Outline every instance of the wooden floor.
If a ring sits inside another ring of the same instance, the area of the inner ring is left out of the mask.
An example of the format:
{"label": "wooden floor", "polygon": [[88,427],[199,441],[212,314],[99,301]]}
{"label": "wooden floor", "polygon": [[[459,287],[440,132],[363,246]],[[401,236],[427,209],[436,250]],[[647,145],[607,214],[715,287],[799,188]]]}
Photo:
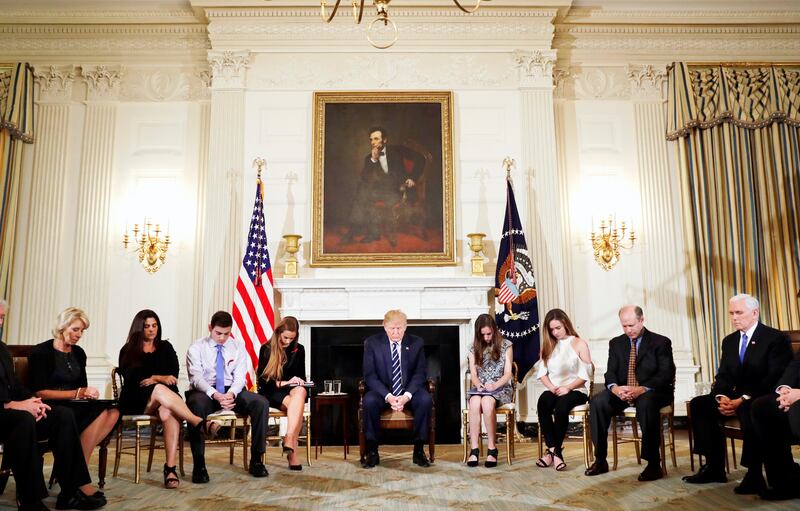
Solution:
{"label": "wooden floor", "polygon": [[[484,510],[678,510],[682,511],[742,509],[751,510],[771,510],[800,509],[800,500],[780,503],[765,503],[754,497],[741,497],[733,493],[733,488],[745,473],[740,469],[732,472],[729,483],[697,486],[684,484],[680,478],[690,473],[686,437],[679,431],[678,469],[668,464],[669,476],[656,482],[639,483],[636,478],[642,467],[636,465],[631,446],[624,448],[618,471],[590,478],[583,475],[582,449],[579,443],[569,443],[565,452],[568,470],[562,473],[536,467],[537,444],[517,443],[517,459],[510,467],[504,463],[493,469],[466,467],[462,462],[462,446],[438,446],[436,463],[428,470],[412,465],[410,447],[388,446],[381,448],[381,466],[370,470],[359,468],[357,446],[345,462],[342,458],[342,448],[328,447],[310,468],[304,465],[302,472],[288,472],[285,460],[279,458],[279,448],[270,447],[267,454],[268,478],[255,480],[240,466],[227,465],[227,449],[209,446],[207,453],[211,482],[203,486],[190,483],[191,459],[187,448],[186,475],[177,491],[163,489],[160,470],[164,452],[156,453],[157,468],[143,475],[141,484],[133,484],[132,458],[123,459],[118,478],[108,477],[105,491],[109,510],[288,510],[335,509],[378,510],[435,510],[439,509]],[[14,484],[13,479],[0,499],[0,509],[13,509]],[[45,502],[54,509],[57,486]],[[52,460],[48,455],[45,460],[48,475]],[[113,463],[113,449],[108,457]],[[242,460],[237,451],[236,461]]]}

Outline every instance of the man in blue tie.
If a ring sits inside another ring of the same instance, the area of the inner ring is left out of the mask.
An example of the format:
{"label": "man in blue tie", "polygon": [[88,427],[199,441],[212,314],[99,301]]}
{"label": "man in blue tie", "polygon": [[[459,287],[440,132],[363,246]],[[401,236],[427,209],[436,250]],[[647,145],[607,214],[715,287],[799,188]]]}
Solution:
{"label": "man in blue tie", "polygon": [[[265,477],[269,475],[262,458],[266,448],[267,418],[269,407],[266,398],[256,393],[245,390],[247,370],[250,359],[242,340],[230,338],[233,321],[231,315],[224,311],[218,311],[212,317],[209,324],[209,335],[194,342],[190,347],[187,354],[187,370],[190,382],[190,389],[186,393],[187,404],[193,413],[205,419],[211,413],[220,410],[231,410],[237,413],[249,415],[252,427],[251,457],[248,472],[255,477]],[[209,479],[204,456],[204,439],[200,432],[190,428],[189,437],[194,463],[192,478],[193,483],[207,483]]]}
{"label": "man in blue tie", "polygon": [[739,418],[743,438],[741,465],[749,468],[743,480],[734,490],[738,494],[758,494],[766,488],[762,471],[763,455],[756,447],[756,439],[750,412],[752,399],[774,392],[778,381],[792,358],[791,344],[787,336],[781,332],[765,325],[759,321],[759,301],[748,294],[738,294],[729,300],[729,314],[732,325],[737,331],[723,338],[721,359],[715,381],[709,394],[695,397],[689,404],[694,442],[694,454],[704,455],[706,462],[696,474],[682,478],[688,483],[699,484],[727,481],[724,465],[725,459],[725,441],[719,420],[729,418]]}
{"label": "man in blue tie", "polygon": [[424,341],[419,337],[406,333],[407,316],[401,310],[390,310],[385,314],[383,325],[385,332],[368,337],[365,341],[363,363],[364,377],[367,387],[363,402],[364,418],[364,429],[367,443],[365,456],[361,463],[364,468],[371,468],[379,464],[378,445],[378,437],[380,413],[389,408],[399,412],[407,408],[412,412],[414,420],[414,440],[413,463],[427,468],[430,464],[423,447],[428,438],[430,420],[433,404],[431,396],[426,388],[427,374],[427,366],[424,350]]}

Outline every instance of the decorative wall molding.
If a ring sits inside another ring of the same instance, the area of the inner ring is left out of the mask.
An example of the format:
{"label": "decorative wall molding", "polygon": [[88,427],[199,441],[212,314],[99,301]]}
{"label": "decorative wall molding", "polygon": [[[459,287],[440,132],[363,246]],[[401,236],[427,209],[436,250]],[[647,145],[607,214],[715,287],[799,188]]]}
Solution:
{"label": "decorative wall molding", "polygon": [[510,54],[392,53],[375,53],[367,54],[283,54],[277,53],[257,54],[248,71],[247,89],[269,89],[312,90],[346,88],[393,89],[481,89],[516,88],[518,84],[517,72]]}
{"label": "decorative wall molding", "polygon": [[742,9],[736,10],[734,6],[726,10],[707,8],[700,7],[695,9],[685,9],[617,10],[600,8],[572,7],[565,19],[565,23],[600,22],[653,23],[654,19],[661,23],[705,24],[716,23],[758,23],[800,21],[800,10],[757,10]]}
{"label": "decorative wall molding", "polygon": [[57,66],[51,65],[42,72],[36,67],[34,74],[36,82],[39,86],[39,102],[61,102],[70,101],[72,94],[72,88],[76,75],[76,66],[72,65],[62,66]]}
{"label": "decorative wall molding", "polygon": [[82,66],[81,75],[88,86],[87,95],[87,100],[118,100],[119,94],[122,81],[123,70],[121,66],[92,65]]}
{"label": "decorative wall molding", "polygon": [[208,55],[208,60],[211,66],[212,86],[213,89],[241,89],[245,87],[245,80],[246,70],[250,61],[250,51],[244,50],[242,51],[210,51]]}
{"label": "decorative wall molding", "polygon": [[5,23],[63,23],[67,22],[76,23],[128,23],[132,21],[140,23],[147,21],[166,23],[185,23],[199,20],[193,9],[149,9],[145,8],[133,9],[122,7],[118,9],[63,9],[7,8],[3,10],[3,18]]}
{"label": "decorative wall molding", "polygon": [[553,50],[536,50],[529,52],[519,50],[514,52],[514,66],[518,69],[519,75],[519,86],[526,88],[552,88],[553,84],[553,78],[552,73],[556,58],[556,52]]}
{"label": "decorative wall molding", "polygon": [[660,100],[665,98],[665,88],[667,81],[666,69],[657,69],[652,65],[628,66],[628,75],[631,87],[631,98],[637,100]]}
{"label": "decorative wall molding", "polygon": [[[557,9],[535,8],[501,7],[494,7],[484,4],[479,10],[471,14],[466,14],[452,6],[445,9],[440,7],[406,6],[391,6],[391,18],[424,18],[447,19],[506,18],[516,18],[553,19],[557,14]],[[251,18],[273,18],[277,19],[296,18],[308,18],[321,23],[319,7],[282,7],[260,8],[222,8],[208,8],[204,10],[209,20],[222,19]],[[365,18],[372,15],[371,11],[365,9]],[[338,14],[347,16],[347,12]]]}
{"label": "decorative wall molding", "polygon": [[192,101],[210,98],[209,83],[210,71],[207,69],[191,68],[144,68],[126,67],[126,75],[123,80],[119,98],[124,101]]}

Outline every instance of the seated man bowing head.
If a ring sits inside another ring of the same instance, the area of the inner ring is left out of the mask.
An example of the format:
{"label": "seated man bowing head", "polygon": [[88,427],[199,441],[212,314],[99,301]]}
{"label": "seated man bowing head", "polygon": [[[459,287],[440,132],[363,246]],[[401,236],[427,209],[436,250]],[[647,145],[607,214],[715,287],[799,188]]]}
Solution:
{"label": "seated man bowing head", "polygon": [[[209,326],[209,335],[193,342],[187,353],[187,369],[191,387],[186,393],[187,406],[197,415],[205,419],[211,413],[220,410],[232,410],[237,413],[249,415],[252,427],[251,459],[249,465],[249,473],[255,477],[265,477],[269,475],[262,459],[266,445],[267,415],[269,407],[266,398],[258,394],[244,390],[248,365],[250,360],[243,341],[230,337],[233,322],[230,314],[224,311],[217,311],[211,318]],[[190,428],[189,438],[194,462],[192,481],[196,483],[205,483],[210,480],[205,466],[204,449],[204,439],[200,431]]]}
{"label": "seated man bowing head", "polygon": [[426,388],[427,372],[427,364],[424,352],[424,343],[421,338],[406,333],[407,317],[401,310],[390,310],[385,314],[383,324],[385,332],[368,337],[365,341],[363,362],[364,378],[368,389],[363,400],[364,418],[364,427],[367,445],[365,459],[361,461],[364,468],[371,468],[379,464],[377,435],[379,430],[380,413],[389,408],[398,411],[408,408],[413,413],[414,433],[413,463],[426,468],[431,465],[422,447],[428,438],[429,424],[433,403],[432,399]]}
{"label": "seated man bowing head", "polygon": [[595,447],[595,462],[585,472],[589,477],[608,472],[608,465],[606,461],[608,430],[612,417],[630,406],[636,407],[636,417],[642,431],[641,457],[647,461],[647,465],[638,477],[638,481],[651,481],[663,477],[660,462],[660,409],[673,401],[675,369],[670,339],[644,328],[644,314],[640,306],[626,305],[619,310],[619,318],[624,334],[610,340],[607,370],[605,377],[606,390],[593,397],[590,404],[590,418],[592,439]]}

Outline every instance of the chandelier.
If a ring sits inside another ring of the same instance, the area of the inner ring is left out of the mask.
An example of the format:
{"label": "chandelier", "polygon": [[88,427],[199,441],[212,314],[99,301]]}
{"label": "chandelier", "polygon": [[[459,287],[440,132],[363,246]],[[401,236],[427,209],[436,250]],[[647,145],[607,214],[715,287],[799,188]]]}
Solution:
{"label": "chandelier", "polygon": [[134,224],[132,240],[129,236],[127,229],[123,236],[123,246],[127,249],[130,242],[137,244],[134,248],[139,261],[145,270],[150,274],[157,272],[165,261],[168,248],[170,244],[170,238],[169,234],[162,236],[162,230],[159,223],[154,225],[151,221],[145,219],[141,229],[138,224]]}
{"label": "chandelier", "polygon": [[[384,49],[391,47],[397,41],[398,33],[396,25],[389,17],[388,7],[391,0],[373,0],[373,4],[376,9],[377,16],[369,25],[367,29],[367,39],[375,48]],[[329,15],[327,12],[327,5],[325,0],[320,0],[321,16],[325,22],[330,23],[337,13],[341,0],[336,0]],[[365,0],[351,0],[352,4],[353,16],[356,24],[360,24],[363,16]],[[466,13],[470,14],[478,10],[482,0],[475,0],[474,6],[465,8],[459,0],[452,0],[457,8]]]}
{"label": "chandelier", "polygon": [[[607,221],[601,218],[599,232],[596,232],[592,225],[591,242],[594,253],[594,259],[605,271],[609,271],[620,259],[620,249],[632,249],[637,238],[633,229],[629,229],[623,220],[617,227],[616,221],[610,214]],[[628,240],[629,244],[625,245],[626,231],[629,231]]]}

